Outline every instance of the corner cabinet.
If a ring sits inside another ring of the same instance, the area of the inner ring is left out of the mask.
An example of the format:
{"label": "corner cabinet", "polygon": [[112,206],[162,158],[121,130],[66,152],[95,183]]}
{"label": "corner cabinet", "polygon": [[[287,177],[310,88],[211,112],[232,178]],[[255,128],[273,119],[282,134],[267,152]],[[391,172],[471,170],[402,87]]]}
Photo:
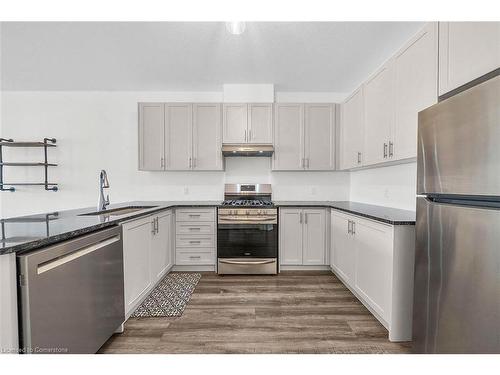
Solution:
{"label": "corner cabinet", "polygon": [[323,208],[280,208],[279,244],[280,256],[280,265],[310,265],[314,266],[323,265],[328,265],[327,258],[328,229],[327,222],[327,209]]}
{"label": "corner cabinet", "polygon": [[163,170],[172,171],[197,170],[223,170],[223,163],[221,150],[222,142],[221,104],[215,103],[139,103],[139,169],[147,171],[159,171]]}
{"label": "corner cabinet", "polygon": [[271,144],[273,140],[273,103],[228,103],[223,105],[223,144]]}
{"label": "corner cabinet", "polygon": [[497,69],[500,68],[500,22],[439,22],[439,95],[443,95],[463,85]]}
{"label": "corner cabinet", "polygon": [[276,171],[283,170],[305,170],[318,171],[335,169],[335,104],[311,104],[275,103],[274,149],[272,169]]}
{"label": "corner cabinet", "polygon": [[330,266],[334,272],[341,280],[389,331],[389,340],[394,341],[410,341],[412,337],[413,272],[414,258],[414,243],[415,227],[411,225],[391,225],[332,210],[331,217],[331,225],[332,229]]}
{"label": "corner cabinet", "polygon": [[173,266],[173,215],[170,209],[157,214],[122,223],[124,269],[125,319],[129,317],[154,287]]}
{"label": "corner cabinet", "polygon": [[361,87],[352,94],[341,106],[340,131],[340,161],[339,165],[340,169],[349,169],[362,166],[364,145],[364,99],[363,88]]}

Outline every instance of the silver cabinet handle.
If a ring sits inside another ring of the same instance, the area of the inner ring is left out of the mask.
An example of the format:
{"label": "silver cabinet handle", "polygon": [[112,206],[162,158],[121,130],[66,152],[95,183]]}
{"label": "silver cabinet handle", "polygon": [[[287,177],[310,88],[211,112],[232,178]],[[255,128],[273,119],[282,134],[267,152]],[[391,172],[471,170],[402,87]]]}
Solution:
{"label": "silver cabinet handle", "polygon": [[200,256],[189,256],[190,259],[199,259],[202,257]]}
{"label": "silver cabinet handle", "polygon": [[156,233],[159,233],[159,219],[157,216],[156,221]]}
{"label": "silver cabinet handle", "polygon": [[299,215],[299,223],[303,224],[302,223],[302,212],[300,212]]}
{"label": "silver cabinet handle", "polygon": [[305,220],[305,224],[308,224],[308,215],[306,212],[304,215]]}
{"label": "silver cabinet handle", "polygon": [[199,217],[202,215],[200,214],[189,214],[189,217]]}
{"label": "silver cabinet handle", "polygon": [[247,130],[245,130],[244,133],[244,139],[246,143],[247,141]]}
{"label": "silver cabinet handle", "polygon": [[190,156],[189,161],[189,169],[191,169],[192,165],[192,159]]}
{"label": "silver cabinet handle", "polygon": [[356,222],[352,221],[352,226],[351,224],[352,229],[351,230],[351,234],[355,235],[356,233],[356,228],[355,230],[356,226]]}
{"label": "silver cabinet handle", "polygon": [[197,230],[198,231],[202,229],[199,227],[190,227],[189,230]]}
{"label": "silver cabinet handle", "polygon": [[384,143],[383,146],[383,157],[384,159],[387,158],[387,143]]}
{"label": "silver cabinet handle", "polygon": [[360,164],[361,162],[361,152],[358,152],[357,155],[357,163]]}
{"label": "silver cabinet handle", "polygon": [[306,160],[306,168],[309,169],[309,158],[304,159]]}
{"label": "silver cabinet handle", "polygon": [[248,130],[248,141],[251,141],[252,139],[252,131],[251,130],[252,129]]}
{"label": "silver cabinet handle", "polygon": [[151,223],[152,225],[152,231],[151,231],[153,235],[156,234],[156,230],[155,219],[153,219]]}
{"label": "silver cabinet handle", "polygon": [[164,157],[161,157],[161,168],[164,168],[165,167],[164,162]]}
{"label": "silver cabinet handle", "polygon": [[348,234],[352,233],[351,232],[351,222],[352,221],[348,220],[348,226],[347,231],[348,229]]}
{"label": "silver cabinet handle", "polygon": [[188,242],[191,244],[199,244],[202,242],[199,240],[195,240],[197,241],[192,240]]}
{"label": "silver cabinet handle", "polygon": [[389,141],[389,157],[391,157],[392,159],[394,152],[393,154],[394,145],[392,141]]}

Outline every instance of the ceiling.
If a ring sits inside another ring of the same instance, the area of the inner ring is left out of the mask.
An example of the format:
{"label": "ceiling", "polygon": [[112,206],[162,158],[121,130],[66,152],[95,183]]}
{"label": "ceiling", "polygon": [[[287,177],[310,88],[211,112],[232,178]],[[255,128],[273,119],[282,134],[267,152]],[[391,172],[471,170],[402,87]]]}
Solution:
{"label": "ceiling", "polygon": [[42,22],[1,23],[2,90],[120,90],[143,91],[178,90],[221,91],[223,83],[274,83],[277,91],[350,92],[381,64],[424,24],[416,22],[249,22],[243,35],[233,35],[228,33],[223,22],[88,22],[72,23]]}

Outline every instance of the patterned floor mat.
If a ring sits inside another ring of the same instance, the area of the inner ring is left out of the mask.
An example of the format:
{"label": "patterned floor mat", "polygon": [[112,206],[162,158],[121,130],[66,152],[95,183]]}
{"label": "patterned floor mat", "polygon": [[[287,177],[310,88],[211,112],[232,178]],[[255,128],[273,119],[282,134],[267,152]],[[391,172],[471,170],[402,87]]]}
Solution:
{"label": "patterned floor mat", "polygon": [[193,292],[201,277],[200,273],[170,273],[161,280],[159,284],[155,287],[149,295],[130,317],[176,317],[181,316],[189,301]]}

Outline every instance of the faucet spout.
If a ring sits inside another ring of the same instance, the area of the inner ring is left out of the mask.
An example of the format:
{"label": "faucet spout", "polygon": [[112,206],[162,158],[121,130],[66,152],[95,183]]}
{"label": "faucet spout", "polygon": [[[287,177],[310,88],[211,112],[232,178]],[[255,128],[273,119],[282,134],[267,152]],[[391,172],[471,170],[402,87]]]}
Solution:
{"label": "faucet spout", "polygon": [[104,189],[110,187],[109,182],[106,171],[105,170],[101,170],[99,177],[99,194],[98,207],[97,207],[99,211],[105,210],[108,205],[110,204],[109,195],[108,193],[105,199],[104,194]]}

